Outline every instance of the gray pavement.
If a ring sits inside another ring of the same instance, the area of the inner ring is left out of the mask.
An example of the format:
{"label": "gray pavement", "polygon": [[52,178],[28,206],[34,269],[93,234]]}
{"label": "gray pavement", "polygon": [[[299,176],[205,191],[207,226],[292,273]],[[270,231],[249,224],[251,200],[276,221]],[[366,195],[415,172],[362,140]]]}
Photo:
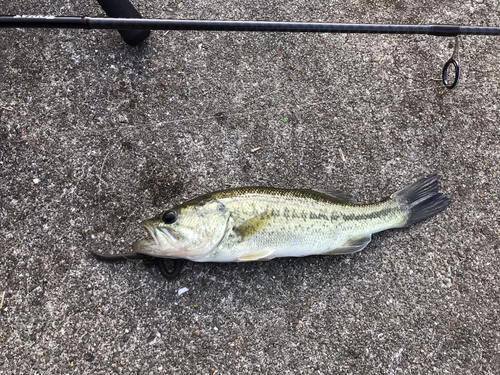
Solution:
{"label": "gray pavement", "polygon": [[[116,31],[38,30],[0,30],[0,300],[0,374],[66,374],[70,373],[201,374],[496,374],[500,373],[500,248],[499,200],[500,174],[499,37],[462,37],[463,82],[455,91],[445,93],[439,80],[442,64],[452,55],[453,39],[424,36],[336,35],[156,31],[140,48],[124,45]],[[453,201],[446,212],[409,228],[379,233],[362,253],[349,256],[284,259],[248,264],[186,264],[179,279],[167,282],[155,268],[139,261],[111,264],[92,259],[88,250],[117,253],[130,250],[130,243],[145,236],[138,223],[165,208],[208,191],[235,186],[258,185],[293,188],[311,187],[344,190],[364,202],[376,201],[434,171],[442,176],[442,189]],[[347,2],[337,1],[244,1],[136,0],[135,4],[145,17],[169,18],[382,23],[500,25],[499,2],[483,0],[462,2],[414,1]],[[1,14],[36,14],[103,15],[96,2],[55,0],[44,4],[23,0],[0,3]]]}

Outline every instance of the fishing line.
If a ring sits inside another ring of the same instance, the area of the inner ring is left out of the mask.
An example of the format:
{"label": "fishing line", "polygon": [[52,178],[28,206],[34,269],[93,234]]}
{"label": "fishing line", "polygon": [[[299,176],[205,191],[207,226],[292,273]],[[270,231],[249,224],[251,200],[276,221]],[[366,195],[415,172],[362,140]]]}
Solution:
{"label": "fishing line", "polygon": [[[139,44],[149,36],[150,30],[187,30],[210,31],[267,32],[297,32],[330,33],[395,34],[422,34],[447,37],[455,37],[455,46],[453,54],[443,67],[441,80],[447,89],[453,89],[458,84],[461,74],[459,52],[459,35],[500,35],[500,27],[484,27],[449,25],[401,25],[379,24],[348,24],[326,23],[296,22],[240,21],[144,19],[128,0],[97,0],[110,18],[53,16],[41,15],[20,15],[10,16],[0,15],[0,28],[44,28],[89,29],[117,29],[127,43],[133,45]],[[157,123],[164,125],[189,121],[211,120],[214,116],[210,115],[206,117],[189,117]],[[274,107],[260,110],[224,114],[225,118],[262,113],[278,108]],[[318,101],[314,105],[321,105],[336,102],[332,101]],[[154,126],[154,124],[129,125],[128,127],[149,126]],[[357,100],[370,96],[362,95],[349,100]],[[301,109],[309,104],[305,103],[294,107]],[[0,144],[10,143],[16,141],[7,141]],[[417,90],[431,90],[435,88]],[[258,98],[265,98],[267,94]]]}
{"label": "fishing line", "polygon": [[[292,108],[303,111],[309,108],[313,109],[325,105],[336,103],[342,104],[347,102],[376,97],[379,98],[393,98],[409,94],[428,91],[439,90],[443,90],[442,86],[428,87],[424,88],[414,89],[392,93],[377,92],[372,94],[358,95],[348,99],[334,99],[296,104],[288,103],[255,110],[231,112],[224,113],[225,118],[235,118],[266,113],[282,114],[284,109],[288,112],[288,108]],[[168,125],[189,122],[212,121],[217,117],[214,115],[209,115],[204,117],[196,116],[188,117],[156,122],[143,122],[139,124],[129,125],[123,125],[117,128],[111,129],[104,129],[100,132],[88,131],[89,129],[85,127],[56,132],[56,134],[65,135],[70,135],[78,133],[81,136],[89,137],[104,136],[102,134],[111,133],[107,136],[111,137],[124,129],[143,128],[156,128],[160,129]],[[497,88],[498,86],[492,84],[489,82],[482,82],[466,83],[461,85],[462,88],[483,88],[488,89]],[[34,137],[28,137],[0,142],[0,145],[5,145],[13,143],[19,143],[32,141],[39,142],[42,137],[38,136]],[[280,91],[276,90],[269,94],[262,95],[259,99],[267,97]],[[447,94],[447,89],[443,94]]]}
{"label": "fishing line", "polygon": [[[346,99],[318,101],[295,104],[290,103],[268,107],[264,109],[252,110],[239,112],[232,112],[224,113],[224,117],[229,118],[235,118],[258,114],[268,113],[283,114],[284,109],[287,112],[296,109],[305,112],[304,110],[317,108],[323,105],[335,103],[343,104],[349,101],[355,101],[374,97],[379,98],[393,98],[409,94],[428,91],[438,90],[443,91],[443,86],[430,87],[408,90],[397,93],[387,93],[379,92],[371,94],[354,96]],[[117,132],[127,128],[156,127],[161,128],[166,125],[177,124],[186,122],[212,121],[216,118],[215,114],[204,117],[196,116],[163,121],[152,123],[143,123],[135,125],[126,125],[117,129],[111,130]],[[473,82],[475,83],[465,84],[460,87],[473,88],[482,87],[486,88],[497,87],[491,85],[490,82]],[[272,94],[266,94],[258,98],[260,99]],[[280,91],[273,91],[275,93]],[[442,93],[445,94],[447,90]]]}

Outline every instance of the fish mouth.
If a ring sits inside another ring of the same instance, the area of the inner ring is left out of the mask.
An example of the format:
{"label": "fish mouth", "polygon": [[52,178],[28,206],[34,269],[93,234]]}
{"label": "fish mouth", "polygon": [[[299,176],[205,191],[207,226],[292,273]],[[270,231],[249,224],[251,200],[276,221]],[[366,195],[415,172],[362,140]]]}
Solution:
{"label": "fish mouth", "polygon": [[146,229],[151,238],[149,239],[145,239],[133,242],[132,247],[135,252],[140,253],[156,256],[165,256],[169,250],[173,250],[173,245],[176,241],[173,235],[164,228],[155,228],[149,220],[146,220],[141,223],[142,227]]}

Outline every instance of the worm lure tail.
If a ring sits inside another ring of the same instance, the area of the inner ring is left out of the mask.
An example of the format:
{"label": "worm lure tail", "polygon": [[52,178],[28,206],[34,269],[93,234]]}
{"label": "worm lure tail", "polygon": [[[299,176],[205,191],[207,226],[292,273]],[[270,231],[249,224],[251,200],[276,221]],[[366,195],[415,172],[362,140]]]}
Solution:
{"label": "worm lure tail", "polygon": [[104,261],[112,262],[130,260],[146,260],[151,261],[157,265],[161,273],[166,279],[171,280],[176,279],[180,274],[182,267],[182,260],[178,259],[160,258],[134,252],[125,253],[121,254],[105,254],[94,251],[91,251],[91,254],[97,259]]}

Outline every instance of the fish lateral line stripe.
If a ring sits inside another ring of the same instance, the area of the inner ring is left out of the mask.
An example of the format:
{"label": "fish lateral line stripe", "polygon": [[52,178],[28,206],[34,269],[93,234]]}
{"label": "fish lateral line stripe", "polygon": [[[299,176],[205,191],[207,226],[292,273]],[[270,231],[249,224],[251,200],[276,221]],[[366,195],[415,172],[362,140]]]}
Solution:
{"label": "fish lateral line stripe", "polygon": [[309,217],[309,219],[314,220],[330,220],[331,222],[331,217],[326,216],[328,215],[322,213],[318,213],[310,212]]}
{"label": "fish lateral line stripe", "polygon": [[392,208],[383,208],[377,211],[369,213],[353,214],[344,215],[340,215],[344,221],[349,221],[369,220],[382,217],[389,215],[392,212],[394,212],[394,208],[390,207]]}

